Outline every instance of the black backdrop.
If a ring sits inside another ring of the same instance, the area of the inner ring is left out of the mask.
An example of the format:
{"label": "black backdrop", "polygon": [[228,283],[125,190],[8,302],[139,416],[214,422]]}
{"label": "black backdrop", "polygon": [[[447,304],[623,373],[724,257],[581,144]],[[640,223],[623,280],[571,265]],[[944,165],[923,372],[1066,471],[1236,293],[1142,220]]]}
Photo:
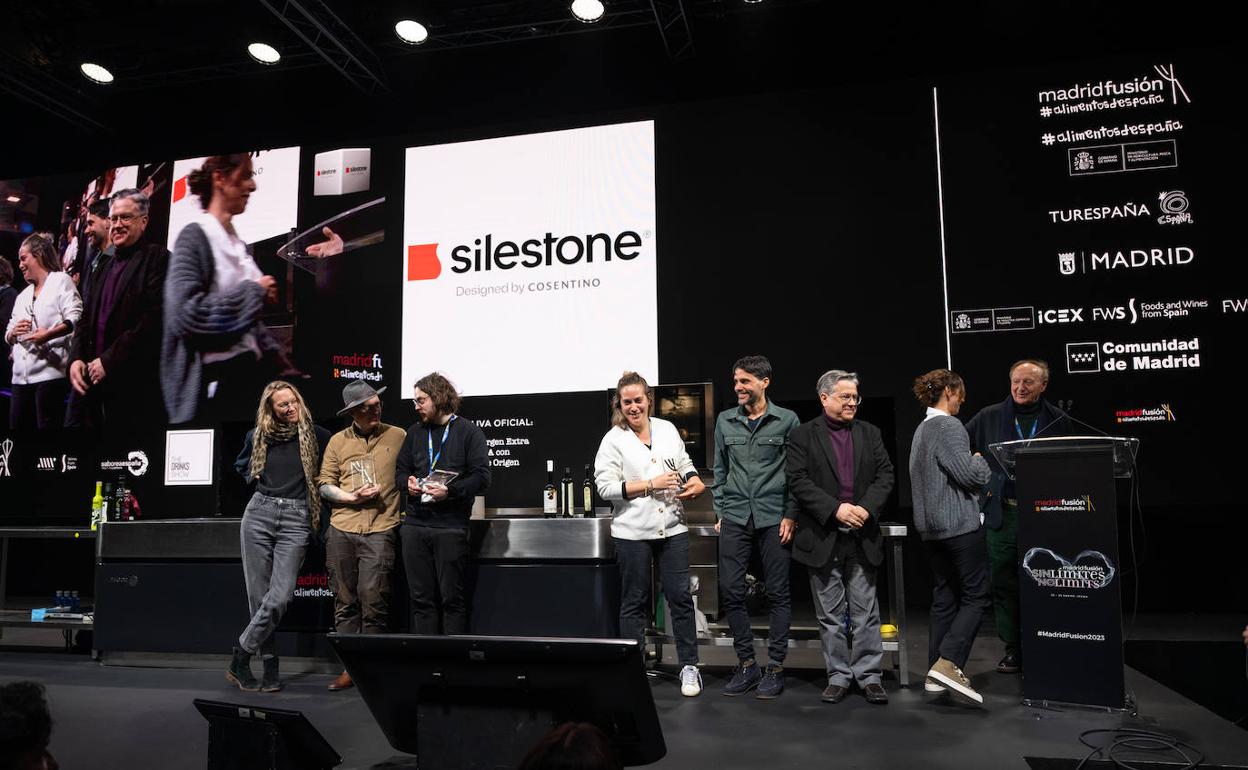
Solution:
{"label": "black backdrop", "polygon": [[[656,119],[659,229],[660,378],[668,382],[715,381],[719,407],[730,401],[729,366],[738,355],[754,352],[768,354],[776,369],[771,396],[807,418],[815,413],[814,380],[828,367],[858,370],[870,400],[861,417],[890,427],[898,469],[904,469],[910,436],[922,413],[909,395],[910,379],[945,362],[944,312],[931,82],[897,82],[739,96],[553,119],[541,119],[407,138],[380,139],[363,133],[304,148],[307,155],[321,149],[351,145],[385,148],[643,118]],[[376,348],[385,355],[397,354],[398,291],[378,277],[377,290],[394,301],[373,303],[367,312],[377,328]],[[1211,480],[1210,501],[1198,507],[1145,507],[1145,520],[1179,511],[1185,521],[1216,522],[1231,509],[1233,491]],[[1013,353],[996,353],[983,371],[968,372],[974,408],[1005,393],[998,364]],[[1229,540],[1206,537],[1201,529],[1187,525],[1188,546],[1212,549],[1210,564],[1230,578]],[[1021,186],[980,189],[973,178],[963,178],[979,199],[994,199],[1002,209],[1026,196]],[[245,123],[232,129],[228,146],[187,147],[185,154],[231,151],[251,144]],[[1169,607],[1171,584],[1158,564],[1158,580],[1144,602]],[[387,409],[386,420],[405,426],[412,418],[410,407],[394,400]],[[906,519],[909,494],[903,471],[898,517]],[[599,435],[606,425],[567,425],[564,430]],[[324,399],[313,405],[319,415],[333,414],[335,406]],[[388,230],[399,233],[399,206],[393,206]],[[292,127],[284,143],[300,142],[299,130]],[[403,397],[411,384],[388,381]],[[397,177],[386,195],[398,201]],[[116,162],[101,148],[100,163]],[[559,329],[551,329],[550,344],[557,344]],[[386,366],[391,379],[398,366]]]}

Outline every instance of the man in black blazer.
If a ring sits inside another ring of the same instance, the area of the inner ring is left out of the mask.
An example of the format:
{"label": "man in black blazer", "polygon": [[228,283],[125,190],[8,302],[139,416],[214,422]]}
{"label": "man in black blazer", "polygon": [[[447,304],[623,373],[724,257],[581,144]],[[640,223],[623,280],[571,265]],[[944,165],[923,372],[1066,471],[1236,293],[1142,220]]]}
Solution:
{"label": "man in black blazer", "polygon": [[[875,573],[884,556],[878,519],[894,485],[894,471],[878,428],[855,418],[860,401],[857,374],[834,369],[821,376],[817,387],[824,414],[791,431],[786,470],[791,495],[799,510],[791,557],[809,568],[810,580],[829,680],[821,699],[832,704],[842,700],[855,681],[871,704],[886,704],[889,699],[881,684],[882,645]],[[851,654],[844,620],[848,603],[853,639]]]}
{"label": "man in black blazer", "polygon": [[114,252],[104,256],[93,278],[93,284],[71,344],[69,374],[73,392],[65,424],[71,427],[103,428],[108,424],[165,423],[165,414],[159,383],[159,363],[162,326],[163,288],[169,253],[163,245],[142,239],[148,224],[149,197],[135,188],[114,193],[110,206],[110,238]]}

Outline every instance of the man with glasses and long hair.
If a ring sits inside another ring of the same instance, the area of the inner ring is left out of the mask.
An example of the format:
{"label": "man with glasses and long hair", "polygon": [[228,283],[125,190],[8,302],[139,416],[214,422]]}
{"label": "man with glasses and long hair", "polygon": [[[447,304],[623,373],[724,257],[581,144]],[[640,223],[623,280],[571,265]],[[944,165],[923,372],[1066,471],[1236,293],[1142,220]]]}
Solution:
{"label": "man with glasses and long hair", "polygon": [[[407,492],[406,516],[400,529],[404,566],[410,593],[411,618],[410,631],[417,634],[463,634],[468,632],[468,613],[465,592],[465,570],[468,558],[468,526],[474,498],[485,491],[491,479],[486,439],[481,429],[472,420],[457,417],[461,399],[451,381],[436,371],[419,379],[414,386],[414,402],[419,421],[410,427],[396,465],[396,484]],[[430,478],[437,470],[456,474],[444,484]]]}
{"label": "man with glasses and long hair", "polygon": [[[337,414],[351,416],[351,424],[332,436],[324,454],[318,479],[320,495],[332,505],[326,549],[327,568],[335,597],[335,630],[340,633],[384,633],[388,631],[391,574],[394,566],[400,495],[395,479],[396,460],[406,435],[403,429],[381,422],[382,404],[380,398],[386,387],[375,390],[366,382],[353,381],[343,389],[344,408]],[[331,691],[352,687],[351,678],[345,671],[328,686]]]}
{"label": "man with glasses and long hair", "polygon": [[[790,493],[799,505],[791,558],[808,567],[828,678],[821,700],[838,704],[856,682],[869,703],[883,705],[889,701],[881,682],[883,652],[876,587],[877,570],[884,557],[879,518],[894,486],[894,470],[877,427],[856,418],[860,400],[858,375],[844,370],[830,370],[821,376],[816,387],[824,413],[791,431],[786,469]],[[850,629],[846,628],[847,605]],[[848,643],[852,631],[852,652]]]}

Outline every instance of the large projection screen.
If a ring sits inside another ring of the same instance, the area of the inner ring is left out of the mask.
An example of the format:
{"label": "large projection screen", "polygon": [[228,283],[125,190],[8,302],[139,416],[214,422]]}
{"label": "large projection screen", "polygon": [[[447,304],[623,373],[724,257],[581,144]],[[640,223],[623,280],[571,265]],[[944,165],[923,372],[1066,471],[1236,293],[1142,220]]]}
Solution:
{"label": "large projection screen", "polygon": [[655,153],[653,120],[407,149],[405,158],[402,332],[402,379],[405,388],[434,368],[448,374],[464,394],[485,395],[582,391],[610,387],[625,368],[635,369],[653,381],[659,380],[657,347]]}

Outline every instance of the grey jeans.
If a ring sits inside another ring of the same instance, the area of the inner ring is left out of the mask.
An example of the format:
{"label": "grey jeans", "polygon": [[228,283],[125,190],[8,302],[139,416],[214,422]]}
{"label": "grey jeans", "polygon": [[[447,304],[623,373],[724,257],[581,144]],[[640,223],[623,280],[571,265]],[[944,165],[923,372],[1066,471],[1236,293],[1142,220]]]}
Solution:
{"label": "grey jeans", "polygon": [[239,639],[239,646],[246,652],[272,656],[274,650],[273,635],[293,597],[298,571],[302,564],[311,532],[307,503],[304,499],[277,498],[255,493],[246,507],[240,528],[242,560],[251,620]]}
{"label": "grey jeans", "polygon": [[[809,569],[811,587],[818,621],[829,684],[847,687],[856,681],[860,687],[881,682],[883,650],[876,587],[876,570],[866,561],[857,538],[839,535],[829,562],[822,567]],[[848,603],[851,632],[847,632],[844,622]],[[847,643],[852,632],[852,651]]]}

